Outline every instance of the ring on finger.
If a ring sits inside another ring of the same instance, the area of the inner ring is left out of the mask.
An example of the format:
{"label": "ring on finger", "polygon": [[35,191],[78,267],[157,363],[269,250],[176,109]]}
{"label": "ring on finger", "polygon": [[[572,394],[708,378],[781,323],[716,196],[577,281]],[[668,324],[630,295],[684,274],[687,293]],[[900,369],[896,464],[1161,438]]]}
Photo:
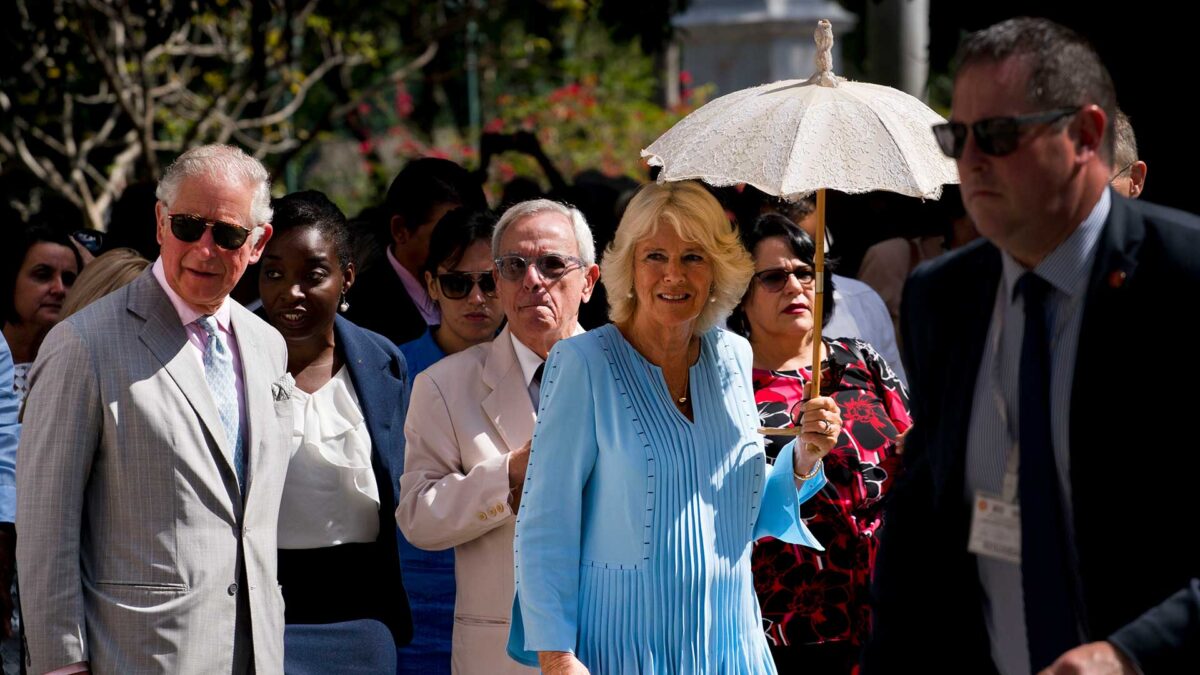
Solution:
{"label": "ring on finger", "polygon": [[819,420],[821,427],[821,433],[828,435],[832,432],[833,428],[833,423],[826,419]]}

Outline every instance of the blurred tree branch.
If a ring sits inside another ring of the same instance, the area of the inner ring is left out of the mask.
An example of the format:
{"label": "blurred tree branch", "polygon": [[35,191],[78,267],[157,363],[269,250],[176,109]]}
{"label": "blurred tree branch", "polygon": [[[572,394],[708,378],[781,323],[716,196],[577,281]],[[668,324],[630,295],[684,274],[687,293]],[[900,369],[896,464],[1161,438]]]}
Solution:
{"label": "blurred tree branch", "polygon": [[130,180],[157,179],[161,171],[160,152],[165,159],[199,143],[236,142],[273,167],[288,159],[315,137],[311,130],[348,113],[361,99],[407,78],[427,65],[437,52],[440,34],[429,30],[420,44],[384,44],[371,22],[380,18],[367,2],[355,3],[365,12],[355,15],[349,7],[337,23],[322,14],[319,0],[15,0],[0,12],[5,44],[0,53],[0,139],[0,171],[25,170],[83,211],[91,227],[101,227],[105,213]]}

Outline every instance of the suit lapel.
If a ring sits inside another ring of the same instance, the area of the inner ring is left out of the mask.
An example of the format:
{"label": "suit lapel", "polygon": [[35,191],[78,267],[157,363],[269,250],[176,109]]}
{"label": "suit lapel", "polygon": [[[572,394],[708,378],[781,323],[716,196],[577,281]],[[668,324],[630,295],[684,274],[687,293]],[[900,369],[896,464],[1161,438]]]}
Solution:
{"label": "suit lapel", "polygon": [[953,317],[942,317],[956,326],[952,333],[955,337],[944,345],[949,352],[946,363],[947,384],[942,390],[940,410],[943,417],[941,427],[947,435],[941,440],[942,447],[952,448],[943,466],[934,468],[941,474],[935,484],[943,487],[936,499],[948,499],[950,504],[957,504],[962,499],[965,458],[975,387],[991,321],[1001,272],[999,251],[989,244],[981,246],[962,266],[966,273],[962,278],[953,280],[953,287],[945,290],[953,295],[947,308],[955,313]]}
{"label": "suit lapel", "polygon": [[532,436],[536,416],[522,371],[511,341],[509,330],[507,326],[491,343],[490,351],[482,373],[482,382],[493,390],[482,402],[482,407],[511,451],[522,447]]}
{"label": "suit lapel", "polygon": [[1108,629],[1097,625],[1098,616],[1087,608],[1107,605],[1106,594],[1116,576],[1106,575],[1105,565],[1095,563],[1106,559],[1110,548],[1112,523],[1121,516],[1113,511],[1126,505],[1111,498],[1111,470],[1128,460],[1128,447],[1111,439],[1112,426],[1098,422],[1120,396],[1119,380],[1114,380],[1111,364],[1136,365],[1132,360],[1121,361],[1120,355],[1129,352],[1141,337],[1145,326],[1132,318],[1146,311],[1146,297],[1138,295],[1135,277],[1145,231],[1143,218],[1122,198],[1114,196],[1110,213],[1098,243],[1085,297],[1072,383],[1069,431],[1069,461],[1073,523],[1079,566],[1079,583],[1089,635],[1105,634]]}
{"label": "suit lapel", "polygon": [[188,335],[170,301],[149,268],[131,285],[128,309],[144,319],[146,323],[139,334],[140,339],[162,364],[196,413],[200,421],[214,440],[229,470],[229,476],[233,477],[233,449],[228,441],[202,367],[188,343]]}
{"label": "suit lapel", "polygon": [[[381,490],[381,497],[386,498],[393,508],[395,485],[402,473],[402,467],[389,465],[390,454],[380,450],[392,447],[393,418],[403,419],[405,405],[394,394],[403,390],[403,383],[391,384],[397,378],[389,372],[390,356],[369,339],[360,334],[361,330],[339,315],[335,322],[335,343],[340,346],[372,440],[372,462]],[[385,484],[393,488],[384,495],[382,489]]]}

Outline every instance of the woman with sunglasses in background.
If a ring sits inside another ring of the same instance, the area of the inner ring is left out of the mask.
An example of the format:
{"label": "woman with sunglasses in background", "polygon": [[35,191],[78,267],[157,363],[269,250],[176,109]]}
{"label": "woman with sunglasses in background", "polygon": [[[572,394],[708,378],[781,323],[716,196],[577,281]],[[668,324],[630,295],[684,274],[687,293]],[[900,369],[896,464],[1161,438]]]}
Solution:
{"label": "woman with sunglasses in background", "polygon": [[18,232],[3,252],[4,259],[0,274],[0,311],[3,317],[3,334],[10,348],[14,363],[14,388],[23,400],[29,370],[47,334],[62,318],[61,311],[67,294],[84,266],[80,255],[67,236],[46,224],[35,224]]}
{"label": "woman with sunglasses in background", "polygon": [[[280,507],[278,576],[286,606],[286,668],[289,673],[332,672],[340,665],[330,660],[340,650],[314,654],[310,640],[333,639],[354,645],[356,672],[395,673],[396,648],[410,641],[412,626],[403,586],[393,518],[403,457],[403,422],[407,407],[407,386],[404,359],[392,342],[337,315],[355,278],[346,218],[322,193],[307,190],[274,201],[273,234],[263,253],[259,282],[265,315],[288,343],[288,370],[297,383],[291,401],[293,418],[292,451]],[[317,630],[296,624],[325,624]]]}
{"label": "woman with sunglasses in background", "polygon": [[442,217],[431,235],[424,277],[428,292],[441,313],[441,324],[429,327],[421,337],[400,346],[408,365],[410,382],[426,368],[446,356],[492,339],[499,329],[503,316],[496,293],[490,244],[497,216],[490,211],[478,211],[467,208],[458,208]]}
{"label": "woman with sunglasses in background", "polygon": [[[760,541],[753,551],[752,564],[767,637],[779,672],[850,673],[857,665],[859,652],[869,626],[869,583],[881,514],[880,501],[892,484],[900,465],[895,439],[911,425],[905,388],[873,347],[855,338],[823,339],[821,395],[831,397],[841,409],[844,425],[825,461],[826,486],[801,507],[807,526],[825,548],[824,552],[770,538]],[[784,216],[769,213],[758,218],[743,239],[747,249],[753,253],[755,273],[748,290],[728,321],[729,328],[749,339],[753,350],[753,385],[762,427],[791,427],[811,381],[814,289],[814,245],[810,237]],[[831,268],[825,267],[823,320],[827,322],[834,310]],[[766,437],[766,454],[773,460],[791,438],[780,435]]]}
{"label": "woman with sunglasses in background", "polygon": [[[503,319],[492,273],[491,239],[497,216],[490,211],[478,211],[463,207],[443,215],[431,234],[428,259],[424,275],[429,295],[440,308],[441,324],[430,327],[420,338],[399,346],[408,364],[410,386],[418,374],[444,357],[493,339]],[[455,586],[453,549],[434,551],[419,549],[400,537],[400,554],[415,625],[422,627],[410,644],[401,651],[400,673],[446,673],[451,662],[451,640],[454,622]]]}

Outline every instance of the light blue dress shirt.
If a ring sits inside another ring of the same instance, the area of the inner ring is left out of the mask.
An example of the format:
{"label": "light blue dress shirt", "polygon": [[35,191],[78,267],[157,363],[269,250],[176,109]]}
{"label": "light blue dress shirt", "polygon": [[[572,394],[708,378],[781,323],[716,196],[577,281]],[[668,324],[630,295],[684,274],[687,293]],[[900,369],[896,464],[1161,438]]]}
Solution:
{"label": "light blue dress shirt", "polygon": [[[1013,293],[1016,282],[1028,270],[1006,253],[1002,252],[1002,274],[976,383],[966,451],[965,504],[973,504],[976,489],[1000,496],[1009,455],[1014,450],[1019,428],[1018,405],[1020,352],[1025,319],[1023,299]],[[1096,248],[1111,206],[1111,195],[1106,189],[1089,215],[1077,229],[1032,271],[1054,287],[1047,297],[1047,325],[1051,330],[1051,417],[1055,459],[1069,538],[1073,538],[1071,492],[1069,473],[1070,446],[1069,441],[1070,397],[1088,278],[1092,268]],[[1027,675],[1029,670],[1021,571],[1019,565],[977,555],[977,565],[985,599],[984,608],[994,660],[1001,675]]]}
{"label": "light blue dress shirt", "polygon": [[594,673],[775,673],[763,631],[751,568],[752,541],[765,536],[821,548],[800,519],[798,506],[825,485],[823,473],[797,487],[792,475],[792,443],[781,452],[774,467],[767,466],[753,393],[751,349],[745,339],[716,328],[702,335],[699,360],[688,370],[694,422],[682,415],[673,402],[659,368],[649,362],[611,324],[558,343],[550,353],[543,376],[541,402],[514,540],[517,594],[509,638],[509,654],[524,664],[536,665],[539,651],[571,651]]}
{"label": "light blue dress shirt", "polygon": [[16,486],[15,471],[16,455],[20,432],[20,425],[18,421],[20,398],[14,391],[13,382],[14,371],[11,351],[0,333],[0,522],[15,523],[16,499]]}

